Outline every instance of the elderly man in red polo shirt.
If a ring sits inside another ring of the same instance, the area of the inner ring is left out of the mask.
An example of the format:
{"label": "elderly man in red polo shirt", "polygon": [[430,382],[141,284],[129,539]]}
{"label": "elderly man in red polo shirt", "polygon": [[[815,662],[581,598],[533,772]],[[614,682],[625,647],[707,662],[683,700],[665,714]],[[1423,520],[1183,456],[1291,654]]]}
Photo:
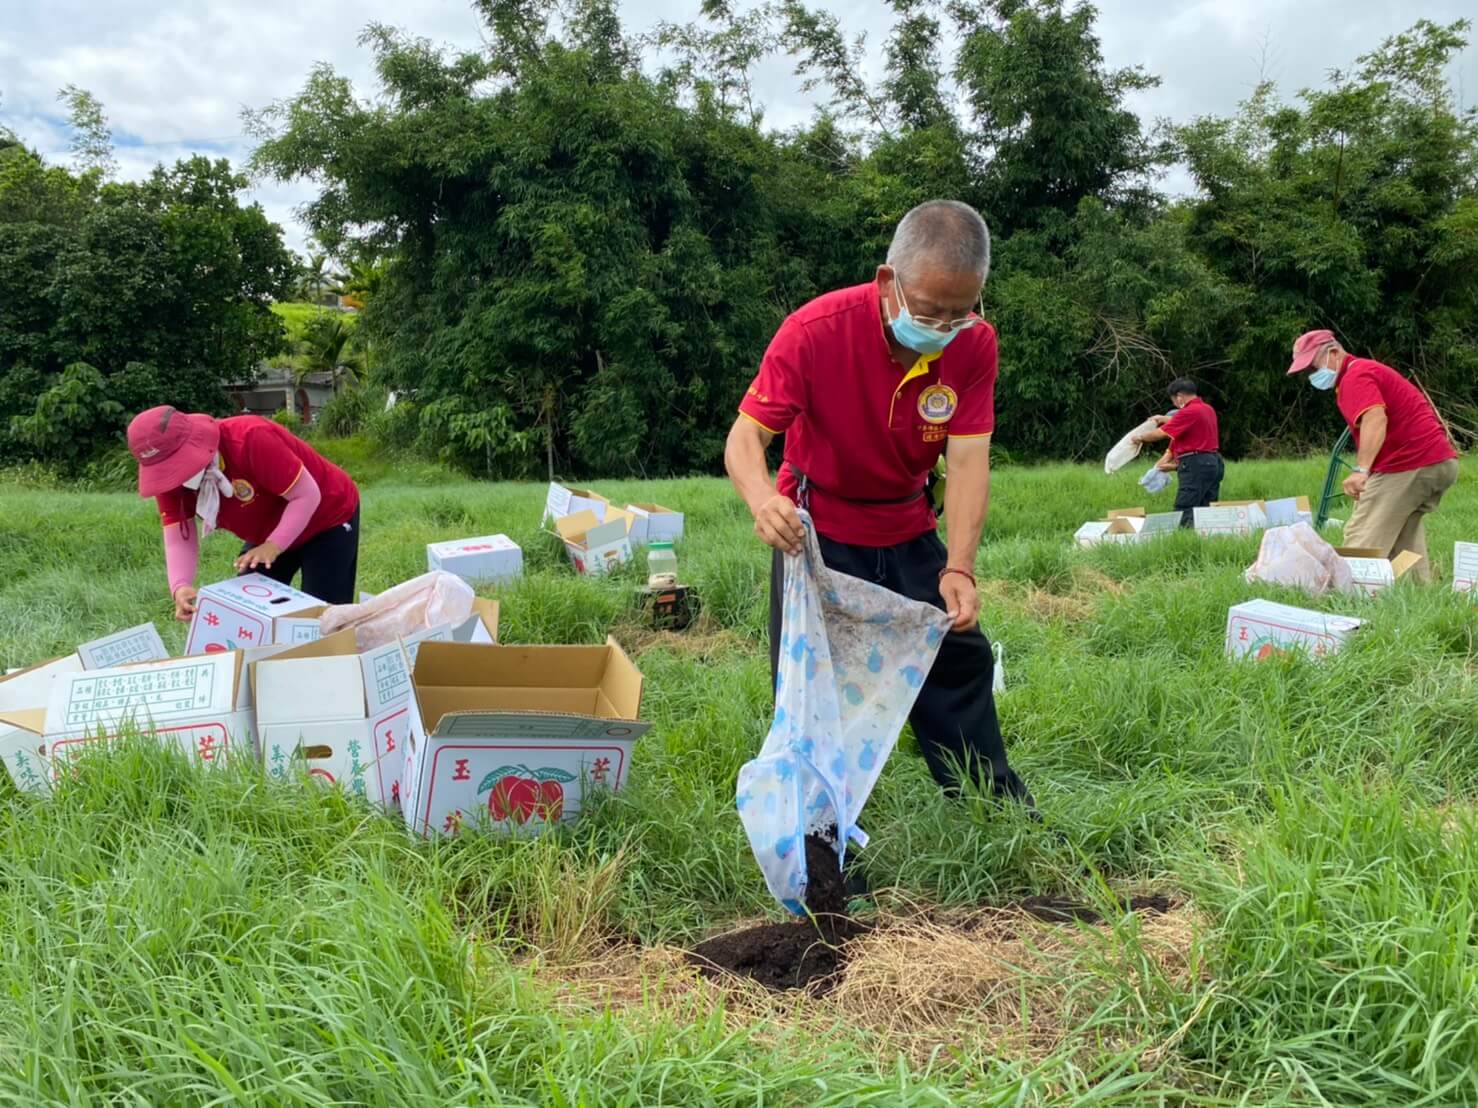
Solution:
{"label": "elderly man in red polo shirt", "polygon": [[1440,418],[1423,392],[1392,368],[1377,361],[1351,356],[1328,329],[1307,332],[1295,341],[1288,375],[1310,372],[1309,383],[1317,389],[1335,391],[1337,404],[1356,440],[1357,464],[1344,483],[1344,491],[1357,503],[1343,534],[1345,545],[1381,550],[1388,558],[1409,550],[1424,559],[1413,572],[1422,581],[1432,580],[1424,530],[1424,516],[1434,510],[1459,477],[1458,454]]}
{"label": "elderly man in red polo shirt", "polygon": [[1219,452],[1219,427],[1216,411],[1198,395],[1198,386],[1190,378],[1178,378],[1169,384],[1168,393],[1177,411],[1171,416],[1156,416],[1157,429],[1135,436],[1135,442],[1148,443],[1169,440],[1170,445],[1165,456],[1156,466],[1161,469],[1173,469],[1178,475],[1178,488],[1174,510],[1182,512],[1181,527],[1193,526],[1193,509],[1210,506],[1219,496],[1221,482],[1225,474],[1224,462]]}
{"label": "elderly man in red polo shirt", "polygon": [[[911,720],[927,765],[948,796],[960,794],[959,766],[983,790],[1033,803],[1026,786],[1009,766],[992,694],[993,654],[979,623],[980,602],[973,570],[989,498],[989,466],[998,354],[995,330],[976,312],[989,267],[990,235],[979,213],[961,202],[931,200],[906,214],[873,281],[820,296],[790,315],[773,338],[729,436],[725,456],[727,471],[754,518],[757,536],[774,549],[770,626],[772,671],[777,668],[784,555],[799,553],[804,536],[796,505],[809,509],[827,566],[945,610],[954,621],[913,709]],[[938,537],[926,479],[942,454],[949,465],[944,505],[949,546]],[[776,481],[770,479],[765,450],[780,433],[785,435],[784,460]]]}

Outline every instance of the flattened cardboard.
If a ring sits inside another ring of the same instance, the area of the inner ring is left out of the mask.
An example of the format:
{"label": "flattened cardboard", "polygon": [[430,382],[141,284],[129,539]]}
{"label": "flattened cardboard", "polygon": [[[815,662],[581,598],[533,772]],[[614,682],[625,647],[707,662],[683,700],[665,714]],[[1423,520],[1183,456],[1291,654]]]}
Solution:
{"label": "flattened cardboard", "polygon": [[540,527],[547,527],[552,521],[587,510],[594,512],[598,521],[604,521],[609,502],[606,498],[594,490],[570,488],[551,481],[546,496],[546,503]]}
{"label": "flattened cardboard", "polygon": [[1394,559],[1387,559],[1382,551],[1368,548],[1336,547],[1335,551],[1350,569],[1356,584],[1368,595],[1373,596],[1389,587],[1425,560],[1421,556],[1409,551],[1403,552]]}
{"label": "flattened cardboard", "polygon": [[684,529],[684,514],[654,503],[627,504],[626,511],[636,517],[631,534],[633,544],[639,546],[662,541],[676,542],[682,538]]}
{"label": "flattened cardboard", "polygon": [[168,655],[158,631],[153,623],[146,623],[79,646],[77,653],[84,669],[108,668],[128,664],[166,659]]}
{"label": "flattened cardboard", "polygon": [[1478,603],[1478,542],[1456,542],[1454,549],[1454,562],[1453,589],[1458,592],[1471,594],[1475,603]]}
{"label": "flattened cardboard", "polygon": [[286,617],[315,620],[325,606],[323,601],[260,574],[247,574],[205,586],[200,590],[185,649],[187,655],[219,652],[278,643],[288,636],[303,639],[312,635],[312,629],[303,623],[284,623]]}
{"label": "flattened cardboard", "polygon": [[1337,653],[1365,621],[1356,618],[1309,610],[1264,600],[1253,600],[1229,608],[1225,646],[1227,656],[1234,658],[1249,658],[1258,661],[1300,649],[1317,659]]}
{"label": "flattened cardboard", "polygon": [[417,835],[450,834],[482,822],[508,832],[537,833],[559,820],[574,821],[582,810],[589,788],[619,789],[626,781],[633,744],[651,725],[639,719],[643,677],[614,641],[602,646],[482,647],[430,642],[423,644],[413,666],[409,740],[406,751],[404,812],[409,828]]}
{"label": "flattened cardboard", "polygon": [[471,584],[497,583],[520,578],[523,572],[523,552],[507,535],[498,534],[480,537],[445,541],[426,545],[428,571],[444,571],[454,574]]}

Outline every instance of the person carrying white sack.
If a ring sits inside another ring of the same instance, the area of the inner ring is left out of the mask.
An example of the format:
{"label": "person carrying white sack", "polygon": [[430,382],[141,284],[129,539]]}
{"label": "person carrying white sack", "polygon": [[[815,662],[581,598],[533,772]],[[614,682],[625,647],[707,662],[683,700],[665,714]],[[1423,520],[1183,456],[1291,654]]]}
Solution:
{"label": "person carrying white sack", "polygon": [[1182,512],[1181,527],[1193,526],[1193,509],[1210,506],[1220,495],[1220,486],[1225,474],[1225,465],[1219,450],[1219,425],[1215,409],[1199,397],[1197,384],[1189,378],[1179,378],[1171,382],[1167,390],[1177,411],[1173,416],[1156,416],[1157,429],[1136,433],[1135,441],[1147,444],[1169,440],[1169,446],[1155,467],[1163,471],[1177,473],[1179,487],[1173,509]]}

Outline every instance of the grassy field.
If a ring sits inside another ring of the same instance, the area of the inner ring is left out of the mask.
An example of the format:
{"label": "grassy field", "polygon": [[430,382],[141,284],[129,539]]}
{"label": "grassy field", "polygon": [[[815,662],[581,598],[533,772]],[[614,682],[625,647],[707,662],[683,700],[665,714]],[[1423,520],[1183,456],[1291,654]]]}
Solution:
{"label": "grassy field", "polygon": [[[720,482],[599,483],[608,496],[657,500],[688,512],[681,566],[707,602],[705,624],[683,640],[640,633],[632,601],[636,570],[599,582],[577,580],[537,527],[543,488],[463,482],[432,468],[378,467],[352,445],[336,449],[366,479],[360,587],[375,590],[423,571],[425,542],[503,530],[526,548],[527,579],[500,594],[505,642],[598,642],[612,629],[639,656],[654,730],[639,744],[629,787],[576,827],[538,841],[411,842],[397,824],[330,793],[271,786],[248,766],[206,774],[140,745],[91,765],[48,803],[0,793],[0,1099],[30,1104],[710,1104],[1478,1104],[1478,643],[1478,612],[1446,587],[1399,586],[1377,600],[1310,600],[1243,583],[1256,541],[1204,542],[1183,534],[1146,547],[1074,548],[1072,530],[1107,508],[1144,502],[1132,479],[1077,467],[999,470],[981,563],[986,630],[1005,644],[1008,690],[999,704],[1014,763],[1038,796],[1043,826],[977,798],[944,803],[905,735],[863,817],[873,842],[862,854],[883,920],[828,998],[767,994],[697,978],[680,953],[705,935],[773,911],[733,810],[734,775],[762,742],[770,711],[763,632],[767,562],[737,501]],[[30,664],[104,632],[153,618],[177,649],[152,506],[129,494],[79,492],[0,484],[0,665]],[[1370,623],[1338,658],[1231,665],[1221,655],[1227,606],[1257,594],[1359,615]],[[1316,492],[1322,461],[1232,465],[1227,498]],[[1473,461],[1428,532],[1445,575],[1455,539],[1478,539],[1478,488]],[[1111,918],[1100,926],[1038,924],[1008,910],[958,917],[1033,895],[1060,895],[1097,904]],[[1179,906],[1159,917],[1111,912],[1109,893],[1167,893]],[[224,536],[208,543],[203,579],[227,575],[233,544]]]}

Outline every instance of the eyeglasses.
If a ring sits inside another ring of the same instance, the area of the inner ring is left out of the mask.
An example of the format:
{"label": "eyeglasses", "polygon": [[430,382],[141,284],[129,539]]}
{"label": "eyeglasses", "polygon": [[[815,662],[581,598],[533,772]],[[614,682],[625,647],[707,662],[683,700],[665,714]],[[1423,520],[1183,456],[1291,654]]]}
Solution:
{"label": "eyeglasses", "polygon": [[894,280],[895,291],[903,308],[917,324],[925,328],[947,333],[951,333],[969,328],[983,322],[983,293],[979,301],[977,314],[947,321],[929,317],[914,315],[909,308],[900,283],[895,275]]}

